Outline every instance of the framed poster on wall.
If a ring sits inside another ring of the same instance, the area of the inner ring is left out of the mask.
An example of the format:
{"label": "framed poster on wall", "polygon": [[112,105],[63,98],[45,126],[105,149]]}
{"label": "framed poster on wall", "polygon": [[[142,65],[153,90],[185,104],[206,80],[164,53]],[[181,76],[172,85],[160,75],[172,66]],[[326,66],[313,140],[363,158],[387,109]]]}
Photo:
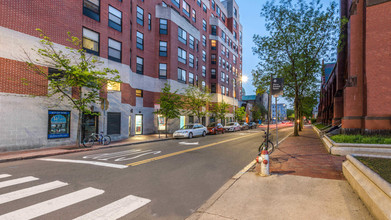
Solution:
{"label": "framed poster on wall", "polygon": [[61,111],[49,110],[48,113],[48,139],[63,138],[69,138],[70,136],[70,111]]}

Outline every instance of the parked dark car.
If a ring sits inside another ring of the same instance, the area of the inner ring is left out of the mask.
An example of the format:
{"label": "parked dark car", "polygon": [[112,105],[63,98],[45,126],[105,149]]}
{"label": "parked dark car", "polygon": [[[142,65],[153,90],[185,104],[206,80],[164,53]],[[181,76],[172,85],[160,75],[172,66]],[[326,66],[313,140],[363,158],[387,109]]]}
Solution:
{"label": "parked dark car", "polygon": [[241,125],[240,126],[241,130],[248,130],[249,129],[249,125],[247,123],[243,122],[239,124]]}
{"label": "parked dark car", "polygon": [[248,126],[249,124],[249,129],[256,129],[257,127],[257,123],[253,122],[249,122]]}
{"label": "parked dark car", "polygon": [[222,124],[221,123],[213,122],[211,123],[207,126],[208,134],[217,134],[219,133],[224,134],[225,132],[225,130]]}

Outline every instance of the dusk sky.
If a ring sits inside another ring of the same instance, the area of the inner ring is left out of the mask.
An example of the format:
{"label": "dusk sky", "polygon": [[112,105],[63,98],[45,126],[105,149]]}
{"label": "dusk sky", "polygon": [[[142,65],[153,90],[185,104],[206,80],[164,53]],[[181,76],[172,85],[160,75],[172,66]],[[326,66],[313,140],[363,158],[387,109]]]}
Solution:
{"label": "dusk sky", "polygon": [[[256,68],[256,66],[259,61],[258,56],[253,54],[252,47],[254,47],[253,38],[254,34],[266,35],[265,22],[264,18],[260,16],[260,14],[263,4],[267,1],[263,0],[235,0],[239,6],[240,16],[240,21],[243,27],[243,75],[248,76],[248,81],[245,83],[243,83],[243,88],[245,89],[246,95],[255,95],[255,88],[252,84],[252,76],[251,71]],[[321,2],[324,6],[328,6],[332,0],[321,0]],[[282,100],[283,103],[290,104],[286,100]]]}

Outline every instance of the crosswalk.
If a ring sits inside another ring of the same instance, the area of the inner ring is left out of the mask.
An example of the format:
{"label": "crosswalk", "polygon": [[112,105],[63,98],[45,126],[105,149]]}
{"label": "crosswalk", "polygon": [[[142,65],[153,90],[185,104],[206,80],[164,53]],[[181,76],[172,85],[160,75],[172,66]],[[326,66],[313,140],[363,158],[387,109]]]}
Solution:
{"label": "crosswalk", "polygon": [[[106,191],[90,187],[82,189],[41,202],[29,206],[0,215],[0,220],[16,219],[20,220],[36,218],[92,198],[102,195]],[[149,203],[152,200],[131,195],[129,195],[95,210],[85,210],[90,212],[76,218],[76,220],[83,220],[116,219],[120,218]],[[8,192],[0,195],[0,210],[2,210],[2,205],[12,203],[22,199],[69,186],[71,184],[56,180],[54,181],[32,186],[26,188]],[[9,179],[13,176],[9,174],[0,174],[0,188],[12,187],[24,183],[33,183],[40,178],[38,178],[31,176]]]}

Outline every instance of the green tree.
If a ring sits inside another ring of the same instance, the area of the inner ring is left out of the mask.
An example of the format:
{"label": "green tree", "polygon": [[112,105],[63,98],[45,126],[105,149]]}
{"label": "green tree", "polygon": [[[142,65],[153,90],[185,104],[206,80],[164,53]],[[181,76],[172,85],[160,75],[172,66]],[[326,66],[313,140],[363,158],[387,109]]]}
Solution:
{"label": "green tree", "polygon": [[251,110],[253,120],[256,121],[257,121],[262,118],[262,116],[260,108],[259,109],[258,105],[254,105]]}
{"label": "green tree", "polygon": [[203,89],[194,86],[190,86],[185,89],[184,100],[184,106],[188,113],[188,114],[197,116],[198,122],[200,122],[201,118],[206,116],[208,112],[207,112],[206,108],[210,102],[211,98],[211,94],[207,88]]}
{"label": "green tree", "polygon": [[220,103],[214,103],[211,107],[210,113],[212,113],[214,117],[221,120],[221,124],[222,122],[224,125],[225,120],[225,117],[228,112],[228,110],[229,104],[228,104],[223,101]]}
{"label": "green tree", "polygon": [[[28,67],[33,73],[41,76],[48,80],[48,97],[56,97],[61,103],[65,100],[75,109],[78,111],[78,116],[77,138],[76,145],[80,148],[81,138],[82,120],[83,114],[100,114],[91,112],[91,106],[95,103],[100,103],[106,101],[99,97],[102,89],[109,82],[120,82],[120,77],[117,70],[113,70],[108,68],[100,68],[99,65],[103,63],[97,57],[89,55],[82,47],[82,41],[68,32],[68,40],[74,47],[66,47],[66,51],[59,50],[47,35],[41,29],[36,29],[40,34],[41,39],[40,42],[41,48],[37,49],[31,48],[39,57],[35,59],[31,58],[26,51],[27,60],[26,63]],[[48,74],[47,67],[56,68],[58,73]],[[77,90],[77,95],[72,95],[72,90]]]}
{"label": "green tree", "polygon": [[177,118],[181,115],[180,110],[183,106],[183,102],[180,95],[178,94],[178,90],[171,92],[171,86],[167,83],[166,83],[164,88],[163,88],[157,103],[160,104],[160,109],[155,112],[155,114],[159,114],[166,118],[165,123],[166,136],[167,138],[168,124],[168,120]]}
{"label": "green tree", "polygon": [[246,115],[245,108],[246,107],[241,107],[237,109],[236,110],[234,116],[236,121],[240,122],[243,121],[243,117]]}
{"label": "green tree", "polygon": [[256,46],[253,48],[253,52],[258,55],[260,62],[256,70],[253,70],[253,84],[257,87],[257,91],[265,91],[269,89],[271,76],[284,78],[284,96],[294,101],[295,121],[294,136],[298,135],[299,127],[296,121],[300,118],[301,103],[306,96],[313,93],[318,87],[321,70],[321,59],[333,59],[335,55],[329,52],[336,51],[338,42],[339,22],[336,3],[332,2],[327,8],[323,7],[319,0],[308,3],[303,0],[280,0],[277,4],[273,1],[269,1],[263,6],[261,15],[265,17],[266,23],[266,28],[269,33],[265,36],[255,35],[253,39]]}

